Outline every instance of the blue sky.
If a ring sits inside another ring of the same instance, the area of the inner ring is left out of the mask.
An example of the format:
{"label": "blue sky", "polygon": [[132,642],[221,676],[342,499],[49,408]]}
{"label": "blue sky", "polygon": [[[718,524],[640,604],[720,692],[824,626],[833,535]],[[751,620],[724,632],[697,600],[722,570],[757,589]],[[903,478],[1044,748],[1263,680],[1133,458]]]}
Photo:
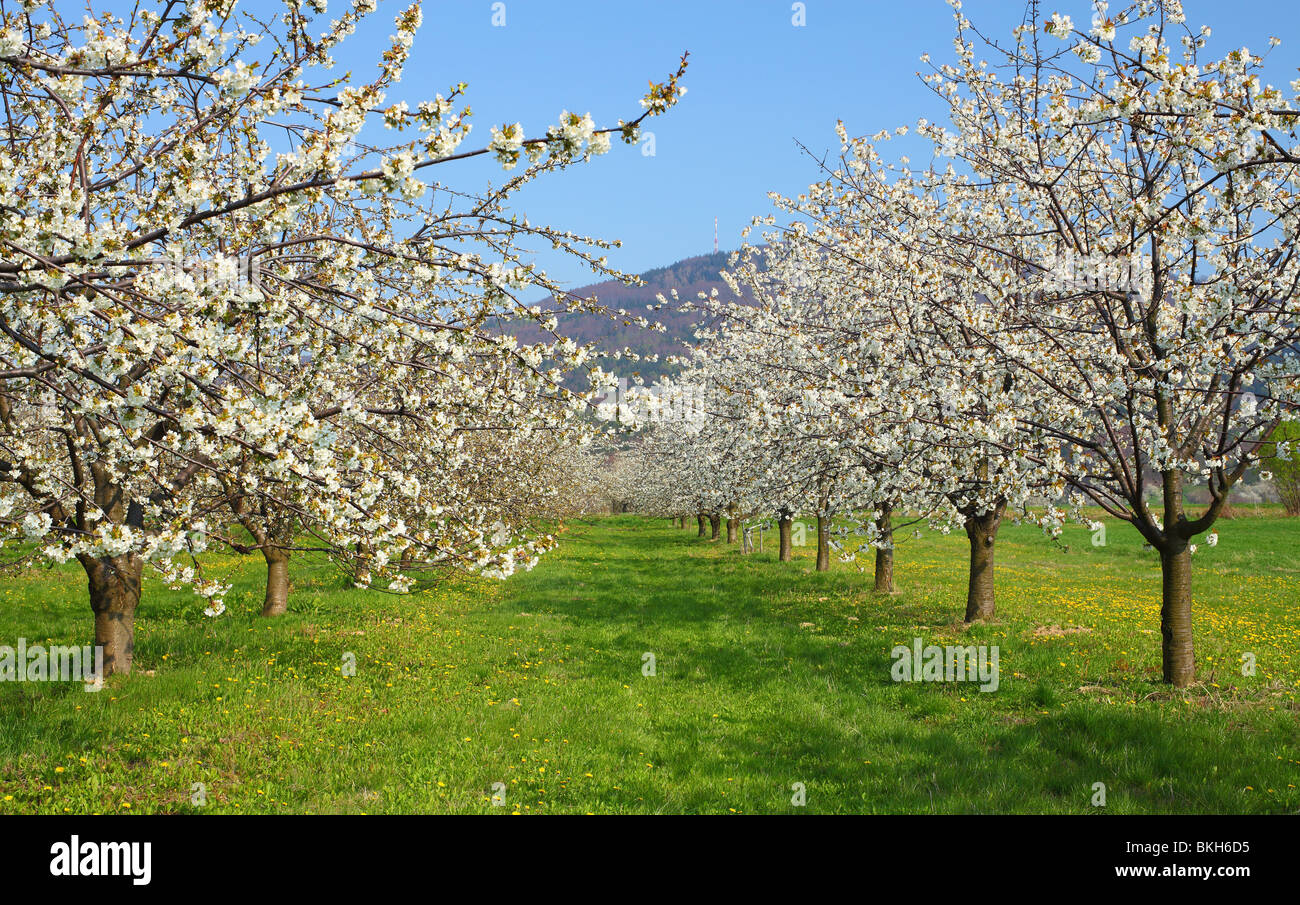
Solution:
{"label": "blue sky", "polygon": [[[796,145],[799,140],[819,155],[835,148],[834,122],[843,117],[852,135],[868,133],[943,113],[916,75],[922,52],[939,61],[951,57],[952,11],[943,0],[805,0],[806,25],[792,25],[792,2],[776,0],[505,0],[505,26],[494,26],[492,0],[426,0],[425,17],[406,76],[390,100],[416,101],[465,80],[476,126],[469,145],[485,144],[491,124],[521,121],[528,135],[537,135],[565,109],[591,113],[600,126],[636,115],[649,79],[662,80],[685,49],[691,51],[687,96],[677,108],[647,126],[655,133],[655,156],[616,141],[610,155],[541,180],[519,195],[515,207],[533,220],[584,234],[623,239],[624,247],[610,254],[613,265],[635,273],[712,249],[714,216],[718,217],[721,248],[734,248],[752,215],[769,213],[768,190],[796,193],[817,177],[815,164]],[[1288,2],[1187,0],[1188,24],[1213,28],[1212,51],[1244,46],[1264,52],[1270,34],[1285,42],[1269,56],[1268,75],[1273,84],[1288,85],[1300,60],[1300,7]],[[367,76],[401,3],[388,1],[337,57],[339,64]],[[965,0],[965,12],[983,31],[1003,38],[1023,14],[1021,0]],[[475,162],[439,176],[468,191],[501,176],[500,168]],[[575,287],[591,280],[580,265],[543,252],[538,258],[551,274]],[[1044,0],[1044,10],[1067,13],[1083,24],[1092,16],[1088,0]]]}

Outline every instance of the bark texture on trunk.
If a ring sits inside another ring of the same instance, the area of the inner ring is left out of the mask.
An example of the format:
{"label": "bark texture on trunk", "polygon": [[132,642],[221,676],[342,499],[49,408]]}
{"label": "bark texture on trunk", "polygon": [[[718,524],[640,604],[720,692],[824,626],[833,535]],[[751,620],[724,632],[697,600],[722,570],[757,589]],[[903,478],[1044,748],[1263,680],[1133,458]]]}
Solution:
{"label": "bark texture on trunk", "polygon": [[784,562],[788,562],[792,560],[792,544],[791,539],[793,518],[782,518],[778,521],[779,537],[779,561]]}
{"label": "bark texture on trunk", "polygon": [[726,518],[727,544],[732,544],[736,543],[738,535],[738,528],[739,520],[733,517]]}
{"label": "bark texture on trunk", "polygon": [[287,611],[287,605],[290,587],[288,567],[290,556],[290,552],[277,548],[263,548],[262,552],[267,564],[267,581],[262,615],[268,617],[284,615]]}
{"label": "bark texture on trunk", "polygon": [[1191,684],[1196,676],[1191,613],[1191,555],[1188,545],[1184,542],[1174,544],[1161,553],[1162,577],[1162,597],[1161,622],[1163,677],[1164,681],[1180,688]]}
{"label": "bark texture on trunk", "polygon": [[877,548],[875,557],[874,590],[878,592],[891,593],[895,590],[893,574],[894,558],[894,550],[892,542],[892,507],[887,505],[882,507],[881,512],[877,520],[877,527],[881,535],[883,546]]}
{"label": "bark texture on trunk", "polygon": [[965,617],[966,622],[989,619],[995,615],[994,554],[996,537],[1004,507],[1000,506],[983,514],[968,516],[965,527],[970,545],[968,596]]}
{"label": "bark texture on trunk", "polygon": [[697,514],[698,533],[697,537],[707,537],[706,522],[706,516],[702,513]]}
{"label": "bark texture on trunk", "polygon": [[1191,611],[1191,557],[1189,539],[1176,533],[1184,526],[1182,472],[1176,469],[1162,473],[1165,537],[1164,543],[1158,546],[1161,555],[1162,581],[1161,633],[1162,643],[1162,672],[1164,681],[1176,687],[1187,687],[1195,680],[1195,663]]}
{"label": "bark texture on trunk", "polygon": [[133,658],[135,617],[139,605],[143,567],[143,561],[134,554],[116,557],[84,558],[80,560],[87,574],[90,601],[95,623],[95,644],[103,650],[103,676],[130,673]]}
{"label": "bark texture on trunk", "polygon": [[718,540],[721,533],[721,516],[715,513],[710,515],[709,519],[711,530],[711,540]]}
{"label": "bark texture on trunk", "polygon": [[830,554],[829,541],[830,521],[829,517],[818,515],[817,520],[817,538],[818,542],[816,564],[816,571],[828,571],[830,563]]}

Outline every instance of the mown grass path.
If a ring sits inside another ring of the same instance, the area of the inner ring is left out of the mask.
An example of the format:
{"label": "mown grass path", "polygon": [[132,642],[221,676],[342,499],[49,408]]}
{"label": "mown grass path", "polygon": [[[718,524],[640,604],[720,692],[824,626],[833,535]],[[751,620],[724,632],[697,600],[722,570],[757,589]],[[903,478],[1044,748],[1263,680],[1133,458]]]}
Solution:
{"label": "mown grass path", "polygon": [[[1159,566],[1123,525],[1110,524],[1108,546],[1095,549],[1081,527],[1054,545],[1034,529],[1006,526],[999,540],[999,620],[968,630],[962,626],[965,538],[928,536],[899,543],[896,596],[873,595],[869,576],[837,561],[829,573],[815,573],[806,547],[792,564],[777,563],[772,549],[749,556],[658,520],[621,517],[568,523],[560,548],[532,572],[503,583],[460,580],[404,597],[350,589],[325,566],[296,564],[290,615],[274,622],[259,618],[261,569],[251,557],[213,557],[207,564],[236,582],[228,615],[209,621],[192,598],[151,585],[141,614],[135,674],[94,695],[60,684],[0,684],[0,813],[25,812],[769,812],[1092,812],[1093,783],[1106,783],[1108,812],[1298,812],[1300,800],[1300,524],[1276,517],[1222,523],[1222,543],[1197,553],[1195,614],[1201,686],[1174,694],[1159,681]],[[87,605],[80,573],[68,567],[0,579],[0,643],[85,643]],[[1000,688],[987,694],[971,683],[894,683],[890,650],[919,637],[926,643],[999,645]],[[1257,675],[1241,676],[1241,655],[1254,654]],[[806,807],[792,805],[795,782],[806,789]],[[342,675],[347,655],[356,658],[356,676]]]}

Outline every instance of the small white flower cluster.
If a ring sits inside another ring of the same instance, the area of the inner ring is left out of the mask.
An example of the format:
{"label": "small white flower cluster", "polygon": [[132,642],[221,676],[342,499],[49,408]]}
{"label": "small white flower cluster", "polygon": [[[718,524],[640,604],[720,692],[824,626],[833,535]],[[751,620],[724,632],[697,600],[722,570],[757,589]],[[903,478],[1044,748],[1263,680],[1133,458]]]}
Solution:
{"label": "small white flower cluster", "polygon": [[524,145],[524,136],[522,124],[505,125],[499,130],[495,127],[490,128],[492,139],[489,145],[504,168],[511,169],[517,165],[521,156],[520,152]]}

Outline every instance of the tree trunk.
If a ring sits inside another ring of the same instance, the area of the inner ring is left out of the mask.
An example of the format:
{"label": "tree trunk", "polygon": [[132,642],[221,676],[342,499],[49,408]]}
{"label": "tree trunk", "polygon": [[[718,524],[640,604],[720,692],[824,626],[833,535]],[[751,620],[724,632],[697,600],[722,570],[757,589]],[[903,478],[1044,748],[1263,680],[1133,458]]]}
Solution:
{"label": "tree trunk", "polygon": [[782,518],[778,521],[779,535],[779,561],[784,562],[788,562],[792,560],[792,550],[791,535],[793,518]]}
{"label": "tree trunk", "polygon": [[830,517],[819,515],[817,519],[817,538],[818,542],[816,564],[816,571],[828,571],[830,563],[829,535],[830,527]]}
{"label": "tree trunk", "polygon": [[878,592],[891,593],[895,590],[893,577],[894,551],[892,540],[892,506],[886,505],[881,507],[881,513],[877,521],[877,525],[881,538],[882,546],[876,548],[874,579],[874,590]]}
{"label": "tree trunk", "polygon": [[726,518],[727,540],[727,544],[734,544],[737,540],[739,519],[732,517]]}
{"label": "tree trunk", "polygon": [[709,520],[711,528],[711,540],[718,540],[720,536],[721,522],[721,516],[716,513],[709,515]]}
{"label": "tree trunk", "polygon": [[706,524],[706,517],[702,512],[697,515],[698,532],[697,537],[707,537]]}
{"label": "tree trunk", "polygon": [[130,673],[133,658],[135,617],[140,598],[143,560],[132,554],[115,557],[94,558],[86,557],[80,560],[87,574],[90,601],[95,623],[95,644],[103,650],[103,676]]}
{"label": "tree trunk", "polygon": [[989,619],[995,615],[994,564],[994,546],[1004,507],[1002,503],[995,508],[981,515],[967,515],[965,527],[970,544],[968,596],[964,622]]}
{"label": "tree trunk", "polygon": [[291,553],[276,547],[264,547],[262,551],[267,564],[267,579],[264,604],[262,615],[266,617],[281,616],[287,612],[287,604],[290,586],[288,568]]}
{"label": "tree trunk", "polygon": [[1191,684],[1196,676],[1191,614],[1191,553],[1185,541],[1171,541],[1172,546],[1161,552],[1162,576],[1162,599],[1161,622],[1163,675],[1164,681],[1180,688]]}

